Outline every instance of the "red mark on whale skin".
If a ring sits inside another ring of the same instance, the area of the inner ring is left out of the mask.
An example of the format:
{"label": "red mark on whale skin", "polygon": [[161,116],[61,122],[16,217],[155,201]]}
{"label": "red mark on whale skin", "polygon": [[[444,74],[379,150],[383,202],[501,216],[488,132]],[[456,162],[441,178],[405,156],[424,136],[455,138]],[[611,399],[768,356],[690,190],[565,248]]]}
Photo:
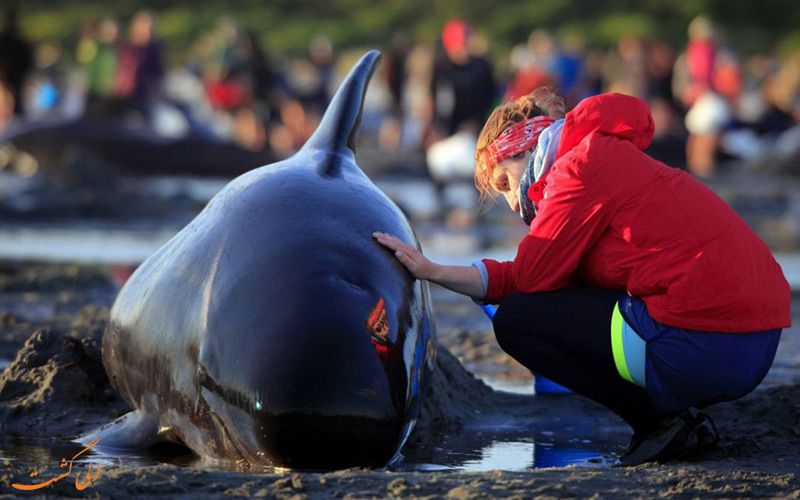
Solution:
{"label": "red mark on whale skin", "polygon": [[376,305],[373,307],[368,316],[366,324],[367,329],[370,334],[373,344],[384,346],[390,345],[389,334],[389,322],[384,300],[380,298]]}
{"label": "red mark on whale skin", "polygon": [[396,342],[390,338],[391,331],[386,304],[383,298],[380,298],[370,311],[366,321],[366,327],[370,337],[370,341],[382,365],[387,378],[390,382],[390,384],[404,373],[402,358],[402,353],[403,343],[401,338]]}

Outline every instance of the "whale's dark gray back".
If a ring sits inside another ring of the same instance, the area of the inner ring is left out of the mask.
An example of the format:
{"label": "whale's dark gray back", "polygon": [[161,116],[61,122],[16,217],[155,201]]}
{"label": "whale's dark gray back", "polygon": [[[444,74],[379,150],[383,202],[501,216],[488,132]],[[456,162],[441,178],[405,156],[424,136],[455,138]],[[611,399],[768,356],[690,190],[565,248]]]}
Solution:
{"label": "whale's dark gray back", "polygon": [[119,294],[103,341],[104,362],[113,384],[134,408],[155,418],[165,437],[183,442],[205,458],[247,461],[254,464],[327,469],[355,466],[382,466],[395,456],[413,426],[435,355],[435,331],[427,284],[413,279],[391,253],[372,240],[372,231],[392,232],[413,245],[417,241],[406,217],[356,166],[353,146],[368,82],[377,65],[379,54],[373,51],[364,56],[341,86],[313,137],[294,157],[240,176],[223,189],[198,217],[140,266]]}

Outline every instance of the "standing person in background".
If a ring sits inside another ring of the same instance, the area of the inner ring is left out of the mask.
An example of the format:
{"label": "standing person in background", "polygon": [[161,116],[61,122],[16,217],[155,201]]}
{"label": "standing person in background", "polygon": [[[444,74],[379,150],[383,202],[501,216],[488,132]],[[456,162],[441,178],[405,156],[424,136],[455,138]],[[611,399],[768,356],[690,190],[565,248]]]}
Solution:
{"label": "standing person in background", "polygon": [[13,120],[14,116],[13,110],[14,106],[14,99],[10,92],[2,85],[0,85],[0,135],[7,125]]}
{"label": "standing person in background", "polygon": [[[556,87],[556,82],[552,75],[549,75],[544,65],[548,62],[532,51],[527,44],[519,44],[513,48],[510,54],[510,63],[515,72],[508,84],[503,97],[503,101],[514,100],[529,94],[538,88],[543,87]],[[534,32],[528,39],[532,39],[538,33]]]}
{"label": "standing person in background", "polygon": [[384,75],[391,99],[389,112],[383,119],[380,126],[378,137],[378,145],[381,150],[388,151],[397,151],[403,142],[403,131],[405,123],[406,107],[410,105],[405,99],[408,76],[407,69],[407,62],[413,46],[411,39],[404,32],[398,32],[393,35],[386,57]]}
{"label": "standing person in background", "polygon": [[709,177],[713,174],[722,133],[731,124],[732,114],[731,106],[719,92],[715,84],[716,67],[719,47],[716,30],[710,19],[704,16],[698,16],[689,24],[688,31],[689,39],[685,55],[677,62],[686,66],[676,74],[681,77],[677,86],[683,104],[689,108],[684,122],[689,133],[686,150],[687,168],[698,177]]}
{"label": "standing person in background", "polygon": [[96,49],[92,57],[85,61],[87,78],[89,104],[96,100],[110,96],[114,90],[115,78],[117,66],[119,26],[114,18],[106,18],[101,21],[98,30],[96,44]]}
{"label": "standing person in background", "polygon": [[434,68],[431,91],[434,109],[434,126],[445,136],[451,136],[466,125],[477,129],[489,114],[496,92],[491,66],[487,59],[471,54],[468,44],[472,29],[464,20],[456,19],[450,21],[445,25],[442,33],[443,57],[438,58]]}
{"label": "standing person in background", "polygon": [[148,11],[139,11],[131,21],[129,31],[129,39],[120,47],[117,70],[115,89],[115,94],[120,97],[130,98],[139,101],[158,96],[164,72],[161,47],[155,36],[155,16]]}
{"label": "standing person in background", "polygon": [[431,262],[416,248],[388,234],[373,233],[378,242],[389,248],[414,277],[434,282],[485,303],[500,304],[493,323],[499,345],[526,367],[613,410],[633,428],[633,439],[620,461],[625,465],[687,457],[702,451],[718,442],[717,430],[708,416],[694,409],[739,398],[757,387],[771,366],[783,328],[790,325],[790,288],[770,250],[736,213],[715,194],[685,172],[664,165],[642,152],[653,136],[654,123],[647,105],[638,98],[617,94],[603,94],[585,99],[565,117],[563,101],[545,89],[498,107],[485,124],[476,148],[475,182],[484,195],[501,194],[530,227],[513,261],[499,262],[487,258],[470,266],[444,266]]}
{"label": "standing person in background", "polygon": [[715,62],[718,46],[713,24],[706,16],[698,16],[688,26],[688,41],[685,58],[687,80],[681,89],[681,99],[686,106],[690,107],[705,93],[713,90]]}
{"label": "standing person in background", "polygon": [[33,67],[33,54],[31,46],[19,34],[17,22],[17,8],[10,7],[5,10],[0,31],[0,86],[4,86],[8,91],[13,99],[13,115],[21,115],[24,109],[23,102],[23,87],[26,77]]}
{"label": "standing person in background", "polygon": [[471,183],[472,152],[475,146],[480,125],[487,116],[496,95],[496,90],[491,67],[486,57],[472,52],[470,44],[472,35],[470,26],[462,20],[456,19],[448,22],[444,27],[442,34],[443,55],[435,60],[431,84],[431,92],[433,108],[432,120],[425,135],[426,163],[437,191],[442,213],[448,224],[465,227],[472,224],[477,197],[470,198],[459,194],[454,196],[450,186],[457,182]]}
{"label": "standing person in background", "polygon": [[646,98],[648,101],[657,100],[662,100],[669,104],[675,105],[675,97],[673,93],[672,82],[674,77],[673,73],[675,64],[675,56],[673,50],[667,43],[660,40],[652,40],[648,43]]}
{"label": "standing person in background", "polygon": [[549,73],[553,75],[558,83],[558,92],[565,100],[569,108],[578,103],[578,97],[581,90],[580,86],[584,70],[584,40],[579,36],[573,35],[560,39],[556,39],[552,58],[549,64]]}
{"label": "standing person in background", "polygon": [[322,35],[313,39],[309,47],[309,53],[310,61],[314,69],[317,87],[305,97],[304,104],[315,114],[321,117],[324,113],[330,101],[334,74],[334,49],[333,44],[329,37]]}
{"label": "standing person in background", "polygon": [[243,33],[236,46],[235,58],[231,66],[231,74],[242,74],[248,82],[254,100],[260,105],[265,105],[267,109],[262,111],[266,113],[277,112],[277,105],[278,99],[275,94],[277,89],[279,76],[272,66],[265,53],[262,49],[254,32],[248,30]]}
{"label": "standing person in background", "polygon": [[404,113],[404,95],[407,76],[406,64],[410,53],[413,47],[411,39],[404,33],[396,33],[393,37],[388,51],[386,63],[386,82],[389,88],[392,100],[392,113],[396,119],[402,121]]}
{"label": "standing person in background", "polygon": [[584,62],[584,68],[578,94],[578,102],[588,97],[602,93],[606,86],[604,70],[607,55],[604,51],[597,49],[592,49],[587,52]]}
{"label": "standing person in background", "polygon": [[611,52],[607,64],[609,83],[609,91],[635,96],[643,99],[646,95],[648,81],[647,66],[648,55],[646,49],[644,39],[634,34],[627,34],[619,39],[616,45],[616,50]]}

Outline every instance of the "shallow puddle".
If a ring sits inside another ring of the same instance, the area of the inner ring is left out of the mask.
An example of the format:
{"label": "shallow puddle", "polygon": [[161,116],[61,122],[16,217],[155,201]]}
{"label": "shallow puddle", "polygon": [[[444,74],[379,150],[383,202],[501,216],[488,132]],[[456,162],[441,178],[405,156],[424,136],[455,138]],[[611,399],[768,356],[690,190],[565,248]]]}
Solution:
{"label": "shallow puddle", "polygon": [[602,446],[589,440],[571,439],[566,442],[556,441],[550,436],[512,432],[475,431],[467,430],[470,438],[466,439],[461,436],[444,436],[443,440],[431,449],[419,448],[410,452],[406,450],[403,460],[391,466],[390,470],[441,470],[445,469],[469,472],[477,472],[494,470],[519,471],[543,468],[574,466],[598,467],[611,466],[616,463],[616,457],[609,453],[609,444]]}
{"label": "shallow puddle", "polygon": [[[495,470],[520,471],[541,468],[572,466],[601,467],[614,465],[615,457],[592,442],[578,442],[570,444],[557,444],[545,438],[539,441],[534,438],[504,433],[476,432],[467,440],[452,436],[444,436],[443,440],[432,448],[419,447],[411,452],[405,450],[402,458],[386,468],[392,471],[435,471],[448,470],[474,472]],[[212,464],[205,463],[195,455],[175,446],[134,453],[100,448],[87,450],[73,460],[74,470],[87,469],[90,463],[103,466],[144,467],[165,464],[193,468],[233,470],[256,473],[261,471],[237,469],[236,465]],[[64,458],[67,463],[86,447],[76,443],[34,439],[17,439],[0,442],[0,460],[29,464],[32,472],[57,472]]]}

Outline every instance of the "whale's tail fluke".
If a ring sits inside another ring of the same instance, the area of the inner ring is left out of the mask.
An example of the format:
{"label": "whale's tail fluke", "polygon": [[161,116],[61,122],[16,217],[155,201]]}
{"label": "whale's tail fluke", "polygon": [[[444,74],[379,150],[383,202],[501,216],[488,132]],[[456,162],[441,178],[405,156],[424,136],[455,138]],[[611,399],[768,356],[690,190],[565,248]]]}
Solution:
{"label": "whale's tail fluke", "polygon": [[[302,150],[322,150],[337,154],[354,156],[355,150],[355,136],[360,123],[364,100],[369,82],[380,61],[380,52],[374,49],[363,56],[350,72],[335,94],[316,131],[304,146]],[[324,162],[321,166],[321,173],[329,175],[335,175],[341,162]]]}

